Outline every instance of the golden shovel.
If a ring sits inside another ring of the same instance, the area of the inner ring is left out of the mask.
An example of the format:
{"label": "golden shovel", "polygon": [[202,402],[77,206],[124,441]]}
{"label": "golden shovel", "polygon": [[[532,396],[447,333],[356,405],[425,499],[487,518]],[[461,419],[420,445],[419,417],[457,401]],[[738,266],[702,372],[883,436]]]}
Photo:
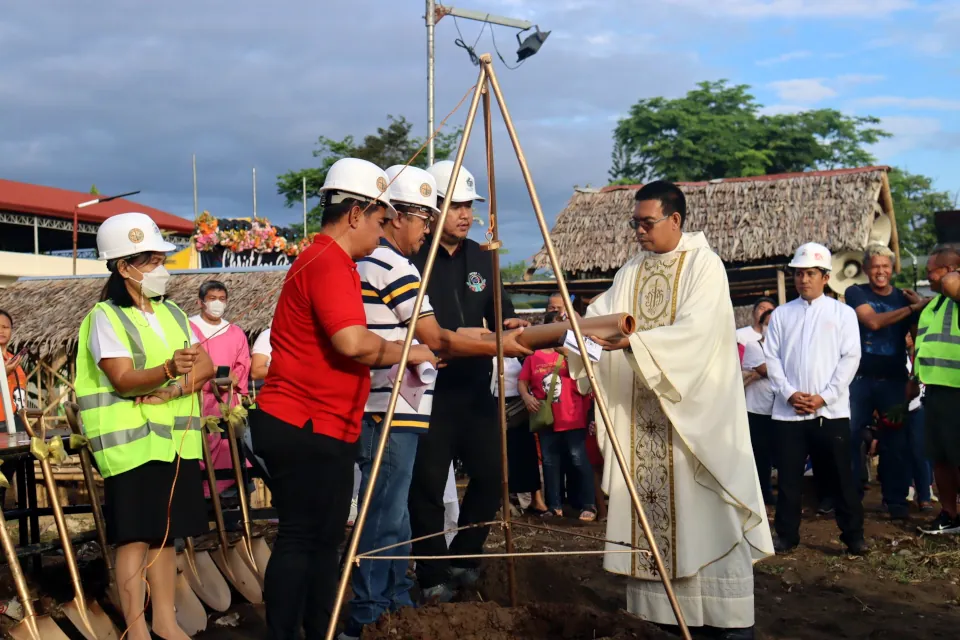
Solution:
{"label": "golden shovel", "polygon": [[40,419],[41,431],[39,438],[31,426],[24,410],[22,415],[27,433],[31,438],[31,450],[39,460],[44,478],[50,505],[54,516],[75,595],[73,600],[63,605],[64,614],[87,640],[115,640],[119,638],[119,632],[95,599],[88,603],[83,592],[70,533],[66,525],[50,463],[51,456],[61,462],[66,456],[60,436],[53,437],[49,444],[45,441],[45,428],[42,416]]}
{"label": "golden shovel", "polygon": [[220,546],[213,555],[214,563],[230,584],[251,603],[256,604],[263,602],[262,584],[253,561],[242,548],[230,544],[226,530],[216,484],[215,472],[207,438],[207,433],[212,426],[207,421],[201,438],[203,454],[210,494]]}
{"label": "golden shovel", "polygon": [[[20,563],[13,543],[10,537],[2,511],[0,509],[0,537],[7,563],[15,584],[18,597],[22,605],[24,613],[24,618],[7,631],[14,640],[69,640],[68,636],[63,632],[53,619],[46,615],[36,616],[32,601]],[[6,484],[6,479],[1,476],[0,484]]]}
{"label": "golden shovel", "polygon": [[[252,532],[247,493],[243,469],[239,455],[239,445],[235,425],[234,414],[230,414],[225,420],[231,455],[236,481],[243,525],[242,537],[246,552],[253,564],[253,568],[259,576],[261,585],[265,576],[266,567],[272,551],[263,536],[254,537]],[[242,422],[246,410],[244,409],[242,414],[238,415],[236,422]]]}
{"label": "golden shovel", "polygon": [[[219,612],[225,612],[231,606],[231,594],[229,586],[224,576],[217,567],[211,555],[211,550],[202,547],[198,549],[193,538],[186,538],[186,550],[177,556],[178,569],[186,582],[193,591],[206,605]],[[213,544],[214,554],[217,548]]]}
{"label": "golden shovel", "polygon": [[[90,501],[92,514],[99,544],[101,548],[102,557],[108,573],[107,597],[114,608],[119,612],[123,611],[118,589],[112,549],[108,544],[106,536],[105,522],[94,475],[90,451],[85,442],[77,442],[77,446],[70,448],[78,449],[84,481]],[[79,405],[69,402],[64,404],[65,414],[71,429],[76,436],[83,436],[79,420]]]}

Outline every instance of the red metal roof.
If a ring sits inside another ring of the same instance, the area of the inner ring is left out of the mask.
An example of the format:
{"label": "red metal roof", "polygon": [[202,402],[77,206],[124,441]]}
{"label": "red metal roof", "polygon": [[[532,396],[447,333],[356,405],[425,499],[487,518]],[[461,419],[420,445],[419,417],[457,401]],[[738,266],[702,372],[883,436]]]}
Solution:
{"label": "red metal roof", "polygon": [[[72,220],[75,205],[95,198],[96,196],[86,193],[0,179],[0,209],[21,213],[60,218]],[[78,212],[78,221],[99,224],[112,215],[128,212],[141,212],[150,216],[161,229],[174,232],[181,235],[192,235],[194,228],[193,221],[147,206],[125,199],[119,199],[82,208]]]}
{"label": "red metal roof", "polygon": [[[717,181],[719,183],[772,181],[802,177],[826,177],[867,172],[883,171],[890,172],[890,166],[870,166],[865,167],[818,171],[789,173],[742,177],[724,178]],[[632,185],[612,185],[601,188],[601,192],[607,192],[619,190],[639,189],[643,184],[636,184]],[[675,184],[683,186],[700,186],[710,184],[715,181],[701,181],[699,182],[679,182]]]}

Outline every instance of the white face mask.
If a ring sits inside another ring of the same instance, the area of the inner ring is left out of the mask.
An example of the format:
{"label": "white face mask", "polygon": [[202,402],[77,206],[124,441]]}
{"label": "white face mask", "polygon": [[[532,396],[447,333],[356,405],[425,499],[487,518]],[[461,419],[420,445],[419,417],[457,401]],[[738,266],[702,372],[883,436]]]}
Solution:
{"label": "white face mask", "polygon": [[163,265],[159,265],[153,270],[149,272],[143,272],[133,266],[141,275],[143,279],[139,282],[143,294],[149,298],[164,296],[166,291],[167,285],[170,278],[170,274]]}
{"label": "white face mask", "polygon": [[224,315],[226,308],[226,302],[219,300],[212,300],[214,301],[205,302],[205,308],[208,314],[213,317],[219,319]]}

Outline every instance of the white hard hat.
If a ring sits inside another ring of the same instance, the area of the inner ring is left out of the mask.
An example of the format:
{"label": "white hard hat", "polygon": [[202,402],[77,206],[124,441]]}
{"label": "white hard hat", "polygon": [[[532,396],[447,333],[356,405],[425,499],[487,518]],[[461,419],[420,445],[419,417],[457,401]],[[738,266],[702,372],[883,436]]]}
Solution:
{"label": "white hard hat", "polygon": [[175,250],[176,246],[166,241],[163,237],[159,228],[152,218],[143,213],[131,212],[114,215],[108,218],[101,224],[97,232],[97,246],[100,259],[109,260],[130,256],[145,252],[169,252]]}
{"label": "white hard hat", "polygon": [[[465,168],[461,166],[453,193],[449,200],[458,203],[473,201],[485,201],[485,199],[477,194],[473,175]],[[447,198],[446,190],[449,184],[454,165],[454,161],[444,160],[434,164],[426,170],[435,178],[440,198]]]}
{"label": "white hard hat", "polygon": [[328,171],[323,185],[319,192],[334,191],[356,196],[362,199],[371,200],[381,203],[388,209],[388,217],[394,217],[396,213],[389,199],[389,180],[386,174],[380,167],[366,160],[355,158],[342,158],[334,163]]}
{"label": "white hard hat", "polygon": [[395,204],[409,204],[428,208],[439,215],[439,210],[436,205],[437,201],[437,187],[435,178],[427,171],[417,167],[402,165],[395,165],[386,169],[386,174],[390,182],[390,201]]}
{"label": "white hard hat", "polygon": [[801,245],[796,251],[793,260],[789,263],[788,267],[801,269],[808,268],[819,268],[828,271],[832,271],[832,259],[830,250],[822,244],[812,242]]}

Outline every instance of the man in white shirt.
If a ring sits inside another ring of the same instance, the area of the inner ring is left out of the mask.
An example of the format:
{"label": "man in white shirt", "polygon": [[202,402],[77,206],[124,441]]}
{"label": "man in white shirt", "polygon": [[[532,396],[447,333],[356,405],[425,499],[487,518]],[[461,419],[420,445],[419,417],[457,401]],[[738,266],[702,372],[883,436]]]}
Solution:
{"label": "man in white shirt", "polygon": [[740,328],[736,330],[737,342],[742,345],[746,345],[752,342],[758,342],[762,339],[763,335],[761,324],[761,319],[765,313],[776,308],[776,303],[772,298],[764,296],[758,299],[754,304],[752,312],[752,325]]}
{"label": "man in white shirt", "polygon": [[810,454],[816,474],[822,475],[822,485],[834,493],[837,522],[841,530],[841,539],[853,554],[861,554],[868,550],[863,537],[863,512],[853,479],[849,460],[850,442],[850,411],[849,388],[858,368],[861,354],[858,321],[852,308],[824,295],[831,268],[831,254],[827,248],[814,242],[799,247],[789,266],[794,269],[794,283],[800,297],[778,308],[773,312],[764,343],[768,377],[777,393],[772,414],[776,436],[779,487],[775,523],[778,538],[774,546],[778,553],[787,553],[799,544],[803,475],[806,456]]}

